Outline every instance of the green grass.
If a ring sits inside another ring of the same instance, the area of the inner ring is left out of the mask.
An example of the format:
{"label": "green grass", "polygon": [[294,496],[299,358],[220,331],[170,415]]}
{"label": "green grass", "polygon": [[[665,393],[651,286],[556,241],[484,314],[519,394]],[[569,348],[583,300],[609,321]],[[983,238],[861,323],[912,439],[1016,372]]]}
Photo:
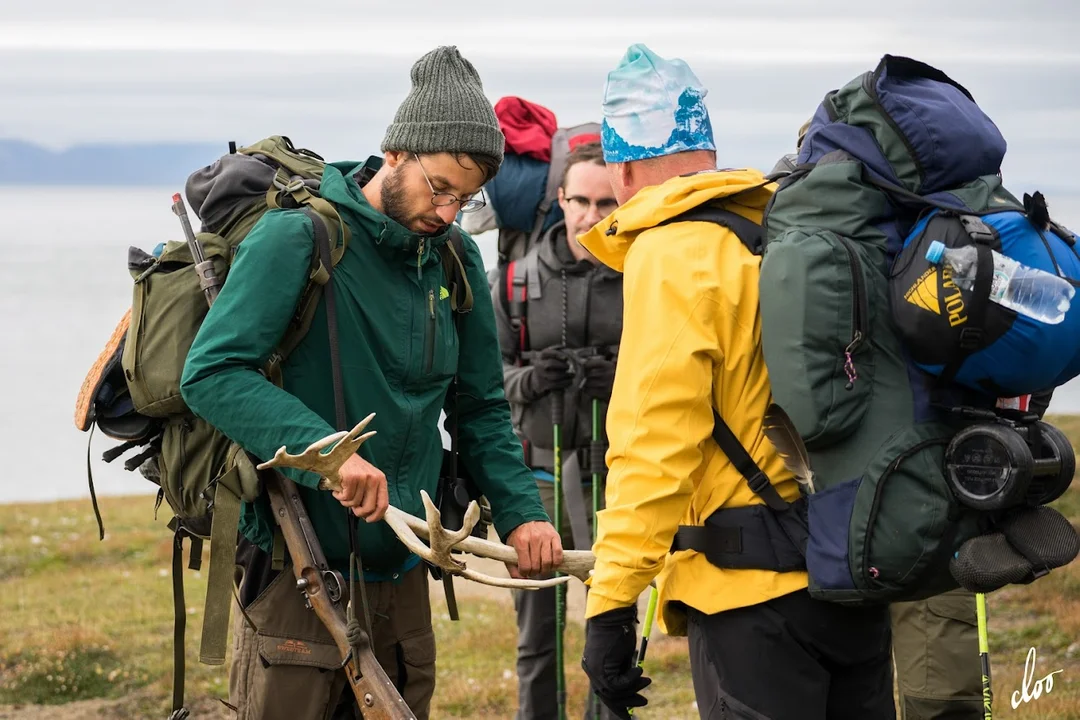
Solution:
{"label": "green grass", "polygon": [[[37,717],[69,718],[63,704],[95,698],[109,704],[108,717],[167,717],[170,703],[172,662],[171,536],[165,511],[154,521],[152,497],[101,499],[107,537],[100,543],[89,500],[0,506],[0,717],[18,712],[11,706],[35,703],[53,708]],[[988,596],[989,633],[996,716],[1040,720],[1080,719],[1080,563],[1073,563],[1028,586],[1013,586]],[[432,715],[437,718],[511,718],[516,704],[516,624],[508,601],[469,599],[461,604],[461,622],[451,622],[439,612],[434,613],[438,647],[437,686]],[[650,643],[647,671],[653,678],[648,707],[635,714],[641,718],[696,718],[685,639],[664,637],[657,632]],[[228,666],[199,665],[197,656],[206,573],[184,572],[187,607],[187,695],[197,717],[224,718],[230,715],[215,699],[228,697]],[[580,716],[586,700],[587,681],[578,664],[583,640],[580,625],[570,624],[566,637],[568,716]],[[1051,692],[1013,711],[1009,696],[1021,687],[1025,660],[1031,646],[1039,653],[1035,679],[1060,669]],[[1075,524],[1080,524],[1080,488],[1073,488],[1053,505]],[[1077,442],[1080,437],[1080,417],[1048,418]]]}
{"label": "green grass", "polygon": [[[100,499],[106,530],[106,540],[99,542],[89,501],[0,506],[0,717],[7,706],[38,703],[52,706],[90,698],[115,699],[119,703],[109,709],[118,717],[167,717],[171,695],[173,613],[170,566],[171,540],[164,513],[154,522],[151,497],[111,498]],[[433,613],[438,643],[437,688],[432,717],[506,718],[516,705],[516,626],[509,602],[470,598],[460,604],[461,621],[452,622],[440,612]],[[228,699],[228,665],[211,667],[197,662],[206,574],[185,570],[185,594],[187,602],[186,696],[203,710],[199,717],[228,717],[213,698]],[[685,641],[657,636],[650,645],[649,667],[655,684],[650,707],[666,718],[695,717]],[[571,625],[566,636],[568,705],[577,713],[586,703],[587,680],[575,659],[581,656],[583,637],[580,625]],[[209,549],[204,552],[204,571],[209,561]]]}

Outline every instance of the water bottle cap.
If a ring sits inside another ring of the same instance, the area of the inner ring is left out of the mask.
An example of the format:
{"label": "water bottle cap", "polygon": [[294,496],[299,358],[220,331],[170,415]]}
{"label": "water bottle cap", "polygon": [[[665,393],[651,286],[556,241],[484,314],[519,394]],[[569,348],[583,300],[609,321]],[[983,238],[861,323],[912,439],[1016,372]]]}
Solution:
{"label": "water bottle cap", "polygon": [[938,241],[932,241],[927,250],[926,254],[926,258],[931,264],[935,264],[939,263],[946,248],[942,242]]}

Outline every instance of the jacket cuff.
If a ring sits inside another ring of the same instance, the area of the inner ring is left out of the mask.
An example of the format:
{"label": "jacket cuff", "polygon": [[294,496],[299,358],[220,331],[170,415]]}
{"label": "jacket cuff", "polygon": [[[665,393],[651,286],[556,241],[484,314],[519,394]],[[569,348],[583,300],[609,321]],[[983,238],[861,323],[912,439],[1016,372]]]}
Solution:
{"label": "jacket cuff", "polygon": [[587,594],[586,602],[585,619],[589,619],[602,613],[623,608],[633,607],[636,603],[627,603],[622,601],[618,601],[598,594],[595,590],[590,590]]}
{"label": "jacket cuff", "polygon": [[529,365],[521,375],[519,386],[521,394],[525,404],[530,404],[536,401],[540,397],[540,393],[536,389],[535,368]]}

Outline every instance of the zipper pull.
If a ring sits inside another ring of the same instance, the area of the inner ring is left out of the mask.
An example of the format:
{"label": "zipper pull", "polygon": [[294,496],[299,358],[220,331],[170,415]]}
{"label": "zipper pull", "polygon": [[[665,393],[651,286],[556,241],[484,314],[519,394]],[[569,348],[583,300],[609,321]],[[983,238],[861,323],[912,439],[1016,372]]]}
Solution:
{"label": "zipper pull", "polygon": [[421,237],[418,245],[416,266],[417,272],[417,277],[418,281],[422,279],[421,270],[422,256],[423,256],[425,245],[425,238]]}
{"label": "zipper pull", "polygon": [[854,383],[858,378],[857,370],[854,365],[852,355],[855,350],[861,345],[863,338],[861,331],[857,330],[851,343],[845,349],[845,358],[844,369],[848,379],[845,389],[849,391],[853,389]]}
{"label": "zipper pull", "polygon": [[428,295],[429,305],[430,319],[435,320],[435,306],[434,291],[429,288]]}

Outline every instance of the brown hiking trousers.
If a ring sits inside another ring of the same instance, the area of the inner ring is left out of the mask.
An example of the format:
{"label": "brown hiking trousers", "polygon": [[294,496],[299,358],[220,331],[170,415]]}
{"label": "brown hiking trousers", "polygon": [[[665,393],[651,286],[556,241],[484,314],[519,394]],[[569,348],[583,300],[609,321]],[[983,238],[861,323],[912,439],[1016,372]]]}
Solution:
{"label": "brown hiking trousers", "polygon": [[891,605],[893,651],[899,692],[901,720],[979,720],[983,717],[981,669],[978,651],[976,603],[973,593],[958,589],[918,602],[896,603]]}
{"label": "brown hiking trousers", "polygon": [[[351,693],[340,665],[342,658],[330,635],[312,609],[306,608],[304,596],[295,586],[295,577],[287,559],[283,572],[268,571],[269,558],[256,548],[252,554],[257,568],[249,564],[240,600],[248,603],[242,612],[234,605],[234,646],[229,678],[230,704],[238,708],[237,720],[328,720],[339,717],[359,717],[358,712],[338,708],[339,700],[349,704]],[[377,659],[418,720],[427,720],[435,685],[435,640],[432,628],[426,565],[422,563],[394,582],[366,583],[366,593],[372,616],[372,644]],[[248,577],[256,587],[247,586]],[[348,597],[346,585],[343,606]]]}

